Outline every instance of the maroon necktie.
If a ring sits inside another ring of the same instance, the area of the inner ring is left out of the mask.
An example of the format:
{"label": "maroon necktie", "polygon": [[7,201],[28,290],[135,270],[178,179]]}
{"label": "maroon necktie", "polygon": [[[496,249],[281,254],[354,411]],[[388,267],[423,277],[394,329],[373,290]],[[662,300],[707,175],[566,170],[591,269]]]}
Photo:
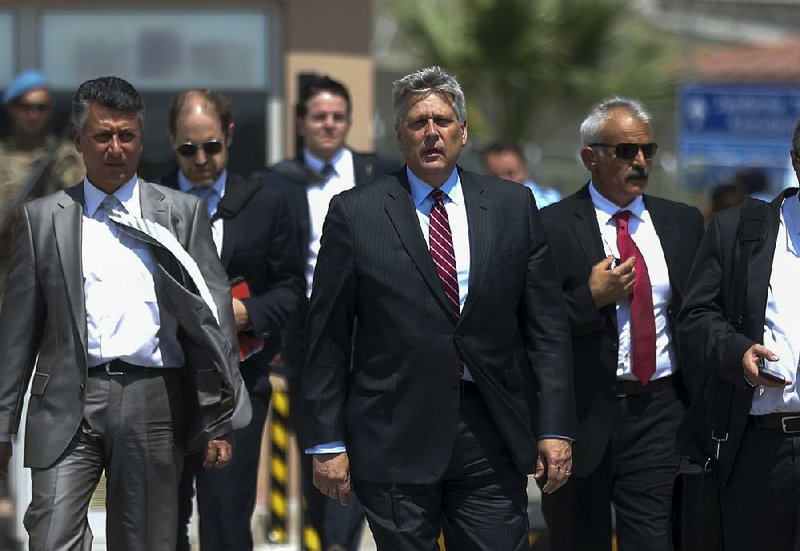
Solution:
{"label": "maroon necktie", "polygon": [[444,194],[440,189],[436,189],[430,193],[434,201],[430,214],[429,246],[436,270],[440,279],[451,310],[457,318],[460,314],[460,306],[456,264],[451,231],[448,216],[444,206]]}
{"label": "maroon necktie", "polygon": [[623,262],[632,256],[636,259],[634,264],[635,276],[633,291],[630,296],[631,318],[632,371],[641,384],[647,384],[656,370],[656,338],[654,310],[652,296],[652,289],[647,267],[643,256],[630,235],[628,227],[631,213],[628,209],[617,213],[613,216],[617,227],[617,243],[620,255]]}

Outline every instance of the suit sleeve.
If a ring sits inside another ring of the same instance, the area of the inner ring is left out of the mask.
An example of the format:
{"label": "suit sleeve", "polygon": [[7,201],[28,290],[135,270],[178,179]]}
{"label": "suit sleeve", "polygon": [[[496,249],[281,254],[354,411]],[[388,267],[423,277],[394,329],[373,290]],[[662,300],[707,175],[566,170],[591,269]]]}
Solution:
{"label": "suit sleeve", "polygon": [[303,375],[303,394],[302,415],[307,441],[301,444],[303,448],[310,448],[320,444],[345,440],[344,415],[347,376],[351,359],[351,347],[356,299],[354,250],[351,229],[346,208],[340,196],[335,196],[331,203],[324,223],[320,249],[316,264],[310,305],[306,326],[308,349]]}
{"label": "suit sleeve", "polygon": [[28,208],[25,206],[16,225],[14,250],[7,278],[0,318],[0,434],[13,434],[17,432],[22,412],[22,404],[35,363],[45,313],[39,281],[36,271],[36,257]]}
{"label": "suit sleeve", "polygon": [[748,388],[743,376],[742,358],[747,349],[756,343],[734,329],[726,317],[723,279],[725,266],[731,266],[732,262],[725,263],[723,242],[730,242],[734,237],[726,232],[736,232],[736,226],[723,228],[720,223],[720,216],[715,216],[701,242],[690,273],[686,296],[678,320],[678,335],[684,361],[691,365],[702,365],[713,374],[739,387]]}
{"label": "suit sleeve", "polygon": [[529,193],[529,217],[530,245],[526,286],[523,300],[526,352],[537,384],[538,420],[539,434],[555,434],[566,437],[574,438],[577,432],[576,411],[574,401],[571,339],[559,277],[540,217],[531,194]]}
{"label": "suit sleeve", "polygon": [[283,330],[288,323],[298,319],[302,312],[305,302],[305,278],[303,262],[297,253],[298,249],[294,230],[290,220],[284,195],[275,194],[275,200],[272,204],[275,213],[271,219],[272,231],[269,246],[269,265],[266,271],[269,275],[264,284],[267,291],[257,296],[243,300],[249,316],[253,331],[257,335],[266,335]]}

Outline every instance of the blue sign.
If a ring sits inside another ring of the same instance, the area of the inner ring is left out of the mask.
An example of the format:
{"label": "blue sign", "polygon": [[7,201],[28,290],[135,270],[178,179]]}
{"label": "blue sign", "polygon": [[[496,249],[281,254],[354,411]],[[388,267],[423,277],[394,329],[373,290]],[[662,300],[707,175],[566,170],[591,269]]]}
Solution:
{"label": "blue sign", "polygon": [[693,189],[710,188],[729,181],[736,172],[744,168],[762,171],[768,183],[764,194],[768,195],[784,187],[789,165],[789,152],[794,124],[800,116],[800,86],[733,84],[691,84],[683,86],[680,92],[679,157],[682,175],[686,185]]}

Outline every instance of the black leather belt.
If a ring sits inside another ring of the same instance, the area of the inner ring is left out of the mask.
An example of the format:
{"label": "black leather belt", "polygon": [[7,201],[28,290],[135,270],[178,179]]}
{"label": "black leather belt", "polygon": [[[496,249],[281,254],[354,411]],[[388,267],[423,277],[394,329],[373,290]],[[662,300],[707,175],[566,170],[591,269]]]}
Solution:
{"label": "black leather belt", "polygon": [[800,413],[796,414],[792,413],[772,413],[774,414],[757,415],[750,415],[748,425],[762,429],[779,431],[788,434],[800,433]]}
{"label": "black leather belt", "polygon": [[163,369],[161,368],[150,368],[131,364],[119,359],[115,359],[115,360],[87,368],[89,376],[96,375],[102,375],[119,376],[129,374],[139,374],[148,371],[153,371]]}
{"label": "black leather belt", "polygon": [[617,397],[624,397],[641,394],[654,392],[671,388],[673,384],[672,376],[666,376],[651,381],[645,385],[635,380],[617,380],[615,384],[612,388],[612,391],[615,392]]}

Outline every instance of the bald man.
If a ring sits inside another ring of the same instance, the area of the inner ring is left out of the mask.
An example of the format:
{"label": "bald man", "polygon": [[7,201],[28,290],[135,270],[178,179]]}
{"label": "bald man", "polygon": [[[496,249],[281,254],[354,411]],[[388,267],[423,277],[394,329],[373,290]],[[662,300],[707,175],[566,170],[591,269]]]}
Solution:
{"label": "bald man", "polygon": [[[190,550],[187,528],[192,509],[191,502],[193,478],[196,485],[200,523],[200,540],[202,551],[227,550],[247,551],[253,548],[250,520],[254,508],[261,438],[271,392],[268,376],[270,359],[279,351],[281,329],[301,315],[305,301],[304,273],[283,195],[265,187],[258,181],[244,179],[227,171],[228,155],[235,128],[230,102],[218,93],[208,90],[191,90],[174,97],[169,116],[169,138],[176,155],[178,170],[165,178],[162,184],[199,196],[205,200],[218,253],[232,284],[239,282],[234,289],[233,307],[240,345],[240,369],[253,405],[253,416],[251,424],[235,433],[236,455],[228,468],[210,473],[201,468],[202,458],[195,456],[187,457],[180,489],[180,501],[178,549]],[[250,298],[240,296],[245,284]]]}

